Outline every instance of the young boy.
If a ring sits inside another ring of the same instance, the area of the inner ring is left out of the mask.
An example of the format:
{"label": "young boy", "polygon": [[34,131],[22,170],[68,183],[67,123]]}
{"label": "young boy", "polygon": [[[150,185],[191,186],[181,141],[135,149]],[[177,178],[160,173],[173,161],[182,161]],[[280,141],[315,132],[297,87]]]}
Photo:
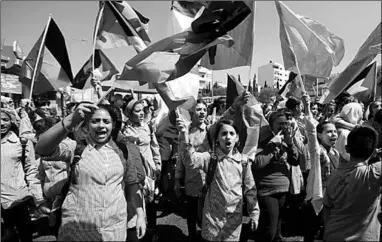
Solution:
{"label": "young boy", "polygon": [[381,167],[381,160],[372,164],[368,162],[376,149],[378,142],[378,135],[374,129],[370,127],[357,127],[350,132],[347,141],[346,151],[350,154],[350,161],[340,163],[336,171],[332,173],[327,182],[327,187],[323,201],[324,207],[324,216],[325,230],[324,241],[379,241],[380,233],[380,224],[377,217],[380,210]]}

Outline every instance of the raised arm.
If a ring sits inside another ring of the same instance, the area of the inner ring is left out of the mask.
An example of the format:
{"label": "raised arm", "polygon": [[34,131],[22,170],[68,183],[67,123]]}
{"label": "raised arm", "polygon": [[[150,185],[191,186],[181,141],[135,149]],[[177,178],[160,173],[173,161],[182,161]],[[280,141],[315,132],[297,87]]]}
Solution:
{"label": "raised arm", "polygon": [[36,152],[42,156],[48,156],[52,154],[63,139],[65,139],[69,132],[73,131],[78,124],[85,119],[85,116],[91,113],[93,109],[99,108],[93,104],[86,103],[82,103],[76,108],[74,112],[66,117],[60,122],[55,125],[48,130],[40,136],[39,140],[36,145]]}
{"label": "raised arm", "polygon": [[345,129],[350,130],[354,129],[356,125],[353,124],[348,122],[342,118],[340,117],[336,118],[338,119],[334,119],[335,121],[335,125],[337,129],[340,128],[341,128]]}
{"label": "raised arm", "polygon": [[177,127],[179,131],[179,143],[182,144],[182,148],[181,155],[183,160],[184,158],[184,162],[190,163],[190,165],[195,169],[199,169],[197,168],[203,169],[206,173],[208,169],[208,164],[211,156],[209,152],[196,152],[194,148],[190,143],[188,131],[188,128],[184,121],[180,118],[177,118]]}
{"label": "raised arm", "polygon": [[319,149],[319,145],[317,137],[316,124],[316,123],[315,119],[314,119],[310,109],[310,97],[306,94],[305,93],[302,99],[304,105],[305,115],[306,132],[308,140],[308,147],[311,159],[311,162],[314,162],[314,160],[317,160],[316,157],[318,155]]}

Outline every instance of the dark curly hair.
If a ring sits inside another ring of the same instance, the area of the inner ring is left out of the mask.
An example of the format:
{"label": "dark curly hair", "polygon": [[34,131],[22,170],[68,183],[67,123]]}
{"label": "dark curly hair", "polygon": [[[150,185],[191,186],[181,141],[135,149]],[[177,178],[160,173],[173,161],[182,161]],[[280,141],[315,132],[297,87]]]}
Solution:
{"label": "dark curly hair", "polygon": [[[122,125],[122,116],[118,108],[112,105],[108,104],[99,104],[97,108],[102,109],[106,111],[110,114],[113,124],[113,129],[111,135],[111,137],[115,142]],[[86,118],[84,123],[82,124],[84,125],[88,124],[91,117],[91,115]],[[92,103],[90,102],[80,102],[83,103]],[[78,106],[80,103],[77,105]],[[95,110],[93,113],[94,114]]]}
{"label": "dark curly hair", "polygon": [[114,124],[111,136],[114,141],[116,140],[118,134],[121,129],[122,125],[122,117],[121,113],[118,108],[112,105],[106,104],[102,104],[98,105],[99,109],[102,109],[107,111],[110,115]]}

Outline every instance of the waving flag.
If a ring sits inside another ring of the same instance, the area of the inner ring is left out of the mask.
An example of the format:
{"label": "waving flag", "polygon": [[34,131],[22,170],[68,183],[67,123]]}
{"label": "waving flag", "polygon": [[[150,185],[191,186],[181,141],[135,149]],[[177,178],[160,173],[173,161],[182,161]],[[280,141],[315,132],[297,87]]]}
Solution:
{"label": "waving flag", "polygon": [[325,104],[329,102],[338,96],[366,67],[372,62],[376,55],[381,53],[381,21],[378,26],[374,30],[359,49],[355,57],[350,64],[346,67],[344,71],[339,74],[330,84],[328,88],[325,92],[321,98],[320,102]]}
{"label": "waving flag", "polygon": [[301,16],[296,14],[280,1],[275,1],[276,7],[280,20],[280,38],[283,57],[285,69],[304,75],[304,74],[320,78],[329,77],[333,67],[339,65],[344,56],[345,51],[343,39],[331,32],[323,25],[307,17]]}
{"label": "waving flag", "polygon": [[102,17],[99,28],[97,33],[96,48],[100,49],[117,48],[132,45],[138,53],[139,52],[146,48],[151,42],[147,34],[147,24],[150,21],[137,11],[132,8],[126,1],[118,2],[106,1],[103,6],[101,6],[99,14],[102,14]]}
{"label": "waving flag", "polygon": [[226,108],[228,109],[232,105],[234,101],[239,95],[239,93],[243,93],[245,90],[239,80],[238,80],[232,75],[228,73],[227,74],[227,81],[226,100]]}
{"label": "waving flag", "polygon": [[172,81],[163,83],[158,83],[154,84],[155,88],[157,89],[158,93],[166,104],[168,106],[169,110],[173,110],[177,107],[182,105],[183,108],[187,108],[185,103],[189,103],[188,108],[191,108],[195,102],[196,102],[199,90],[199,79],[200,79],[199,75],[190,72]]}
{"label": "waving flag", "polygon": [[[147,82],[156,85],[174,80],[192,71],[196,64],[211,47],[221,44],[231,47],[234,43],[231,37],[225,33],[232,29],[250,14],[250,9],[242,2],[226,2],[225,11],[223,16],[212,14],[212,10],[222,6],[212,3],[208,6],[213,8],[208,11],[204,11],[198,19],[193,22],[193,31],[188,31],[177,34],[157,42],[151,45],[127,62],[119,79],[130,80],[137,80],[141,82]],[[224,14],[229,13],[229,15]]]}
{"label": "waving flag", "polygon": [[[118,73],[118,71],[111,61],[109,59],[101,50],[97,49],[95,51],[95,56],[94,60],[95,60],[94,66],[102,75],[101,80],[103,81],[110,80],[112,76]],[[79,71],[75,77],[73,83],[73,87],[79,89],[84,89],[91,88],[91,84],[90,80],[92,71],[92,61],[93,59],[91,55],[88,60],[84,65]]]}
{"label": "waving flag", "polygon": [[376,62],[374,62],[374,63],[365,68],[353,81],[349,86],[346,91],[351,95],[357,96],[358,100],[359,100],[366,103],[372,99],[369,98],[377,96],[376,95],[377,83],[377,73]]}
{"label": "waving flag", "polygon": [[[51,91],[56,91],[60,88],[70,86],[73,79],[71,67],[67,51],[64,37],[59,28],[53,19],[49,17],[48,23],[44,31],[39,38],[24,61],[20,73],[20,80],[23,85],[23,94],[25,98],[29,98],[31,93],[38,94],[45,93]],[[33,86],[33,90],[31,90],[34,67],[37,68],[36,75]],[[39,52],[41,53],[39,57]]]}
{"label": "waving flag", "polygon": [[[234,45],[230,48],[226,48],[225,46],[218,46],[214,47],[211,54],[203,57],[201,61],[201,65],[207,69],[218,70],[228,69],[241,66],[251,66],[254,44],[254,37],[255,25],[254,21],[255,17],[255,1],[245,1],[247,5],[251,10],[251,14],[240,23],[237,27],[227,33],[232,37],[235,41]],[[213,58],[210,58],[212,54]]]}
{"label": "waving flag", "polygon": [[298,97],[301,98],[302,96],[302,92],[300,87],[298,87],[295,80],[296,80],[297,74],[293,72],[289,72],[289,77],[287,81],[284,85],[279,91],[278,93],[280,96],[288,98],[290,96]]}
{"label": "waving flag", "polygon": [[[261,105],[251,93],[249,100],[243,107],[242,112],[237,113],[237,114],[234,118],[237,127],[239,127],[239,140],[241,145],[238,150],[242,150],[242,153],[250,157],[254,158],[257,150],[258,144],[272,136],[272,132],[268,123],[263,114],[262,110]],[[232,84],[231,89],[236,90],[237,97],[238,96],[242,95],[245,90],[243,86],[236,78],[229,74],[228,73],[228,77]],[[228,96],[227,99],[228,102]]]}
{"label": "waving flag", "polygon": [[168,33],[167,33],[169,36],[189,30],[191,28],[191,24],[195,19],[200,11],[203,11],[204,7],[203,3],[196,1],[172,1],[172,4],[169,18],[168,29]]}

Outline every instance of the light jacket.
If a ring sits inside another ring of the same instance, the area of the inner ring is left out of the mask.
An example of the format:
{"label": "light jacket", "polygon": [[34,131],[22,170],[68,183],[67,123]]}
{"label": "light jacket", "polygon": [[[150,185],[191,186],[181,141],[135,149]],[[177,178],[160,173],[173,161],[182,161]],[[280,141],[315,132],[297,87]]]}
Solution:
{"label": "light jacket", "polygon": [[25,165],[23,166],[21,161],[22,157],[22,146],[19,137],[11,131],[9,132],[1,141],[1,204],[4,209],[7,209],[15,206],[18,204],[23,202],[29,198],[33,197],[37,206],[44,202],[40,180],[37,178],[38,166],[35,156],[33,145],[29,140],[25,150]]}

